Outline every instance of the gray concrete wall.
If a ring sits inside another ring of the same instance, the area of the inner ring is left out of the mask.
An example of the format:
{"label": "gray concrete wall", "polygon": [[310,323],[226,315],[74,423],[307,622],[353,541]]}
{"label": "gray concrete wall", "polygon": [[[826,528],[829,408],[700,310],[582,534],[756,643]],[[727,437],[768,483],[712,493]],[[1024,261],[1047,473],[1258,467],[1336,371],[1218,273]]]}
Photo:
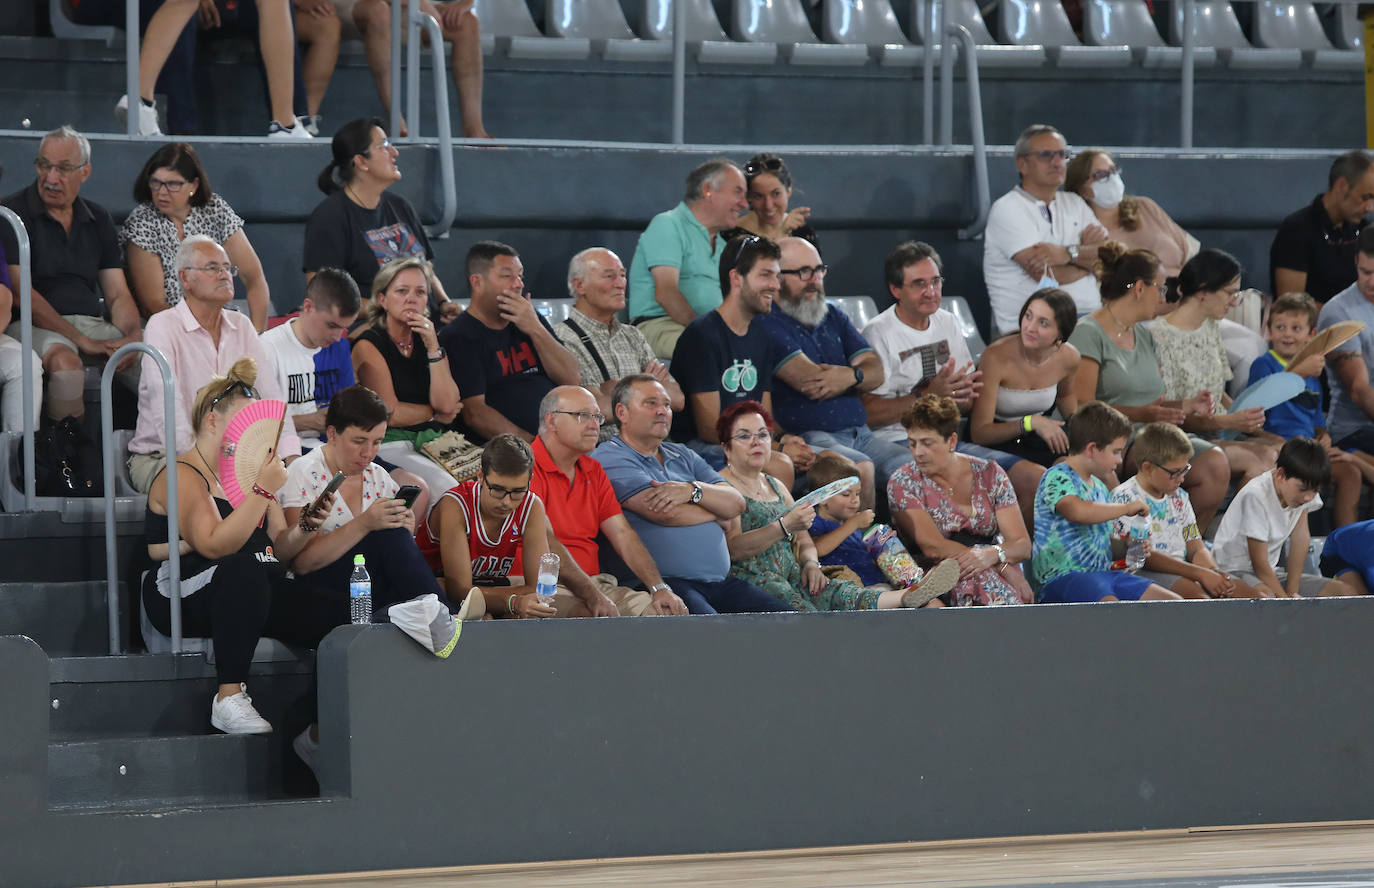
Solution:
{"label": "gray concrete wall", "polygon": [[243,877],[257,875],[1090,831],[1370,818],[1374,811],[1374,753],[1370,738],[1373,601],[1355,600],[1072,606],[960,611],[469,624],[451,658],[440,662],[390,627],[344,627],[327,638],[319,654],[324,799],[257,806],[54,816],[45,813],[33,769],[42,767],[44,676],[30,643],[0,638],[0,708],[8,717],[0,757],[0,852],[6,885],[45,886]]}

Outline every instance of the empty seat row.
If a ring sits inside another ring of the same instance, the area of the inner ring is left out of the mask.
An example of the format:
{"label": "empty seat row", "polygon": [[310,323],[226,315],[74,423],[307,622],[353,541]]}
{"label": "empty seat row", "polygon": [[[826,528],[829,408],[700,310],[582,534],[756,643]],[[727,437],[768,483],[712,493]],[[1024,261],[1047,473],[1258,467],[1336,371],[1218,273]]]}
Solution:
{"label": "empty seat row", "polygon": [[[864,65],[872,58],[889,67],[920,65],[932,15],[939,16],[939,0],[897,0],[910,3],[911,35],[902,30],[890,0],[822,0],[822,40],[817,37],[800,0],[733,0],[730,19],[733,38],[728,37],[710,0],[679,0],[686,3],[686,39],[700,62],[769,64],[781,57],[797,65]],[[1058,0],[999,0],[998,35],[993,37],[975,0],[949,0],[948,21],[968,27],[978,48],[980,66],[1035,66],[1051,61],[1063,67],[1122,66],[1138,62],[1148,67],[1177,67],[1181,62],[1183,4],[1172,3],[1168,43],[1161,35],[1144,0],[1085,0],[1081,41]],[[580,59],[595,53],[608,60],[665,61],[670,57],[675,0],[642,0],[639,35],[631,29],[619,0],[546,0],[545,33],[540,33],[526,4],[507,0],[475,0],[488,53],[499,49],[512,57]],[[1247,38],[1228,0],[1200,0],[1195,5],[1196,65],[1224,63],[1234,68],[1293,68],[1308,60],[1316,69],[1361,68],[1361,30],[1354,6],[1338,6],[1334,43],[1329,39],[1313,4],[1256,0],[1253,44]]]}

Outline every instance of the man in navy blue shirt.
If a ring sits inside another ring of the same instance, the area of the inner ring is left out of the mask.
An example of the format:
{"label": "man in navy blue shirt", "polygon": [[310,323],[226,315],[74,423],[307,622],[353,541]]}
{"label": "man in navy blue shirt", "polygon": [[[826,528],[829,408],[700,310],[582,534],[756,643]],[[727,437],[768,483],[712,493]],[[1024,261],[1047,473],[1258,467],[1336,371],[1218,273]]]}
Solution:
{"label": "man in navy blue shirt", "polygon": [[[720,272],[723,301],[720,306],[693,319],[677,341],[671,367],[685,396],[686,408],[674,421],[671,434],[704,458],[715,470],[724,466],[724,457],[715,428],[720,415],[729,405],[746,400],[758,401],[771,413],[772,403],[773,368],[778,362],[773,344],[758,319],[769,312],[779,287],[779,249],[773,241],[753,235],[732,240],[721,255]],[[800,436],[784,436],[774,439],[783,458],[776,453],[764,470],[791,487],[794,471],[806,472],[815,454]]]}
{"label": "man in navy blue shirt", "polygon": [[827,269],[814,246],[801,238],[781,239],[780,291],[770,313],[759,319],[777,349],[773,391],[774,415],[782,428],[802,436],[814,450],[834,450],[859,465],[862,508],[873,508],[876,466],[877,485],[885,490],[889,475],[912,458],[906,447],[875,437],[868,428],[866,411],[858,393],[875,390],[884,380],[883,364],[843,311],[825,301],[824,280]]}

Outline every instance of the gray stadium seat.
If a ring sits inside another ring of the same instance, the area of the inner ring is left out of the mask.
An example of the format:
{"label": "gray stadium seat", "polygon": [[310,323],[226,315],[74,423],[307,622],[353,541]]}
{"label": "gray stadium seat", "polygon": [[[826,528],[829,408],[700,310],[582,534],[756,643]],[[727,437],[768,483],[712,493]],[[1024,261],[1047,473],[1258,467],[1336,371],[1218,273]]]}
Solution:
{"label": "gray stadium seat", "polygon": [[[151,623],[143,603],[142,595],[138,593],[140,627],[146,648],[150,654],[166,654],[172,652],[172,640],[170,636],[164,635]],[[252,662],[274,662],[299,660],[300,656],[284,643],[276,639],[263,637],[258,640],[252,658]],[[203,653],[208,663],[215,664],[214,644],[211,638],[182,636],[182,653]]]}
{"label": "gray stadium seat", "polygon": [[567,298],[562,299],[536,299],[532,300],[537,311],[546,318],[551,325],[555,326],[568,318],[574,300]]}
{"label": "gray stadium seat", "polygon": [[536,27],[525,3],[506,0],[475,0],[474,11],[480,20],[484,39],[491,38],[512,58],[578,60],[590,56],[590,41],[584,38],[553,38],[542,36]]}
{"label": "gray stadium seat", "polygon": [[68,39],[100,40],[111,46],[124,41],[124,30],[111,26],[102,26],[82,25],[74,23],[70,17],[70,0],[49,0],[49,21],[55,38]]}
{"label": "gray stadium seat", "polygon": [[[1198,0],[1195,5],[1194,23],[1197,46],[1216,48],[1219,57],[1231,68],[1272,70],[1298,68],[1302,61],[1302,50],[1253,48],[1245,36],[1228,0]],[[1170,42],[1176,44],[1182,43],[1182,4],[1175,3],[1170,18]]]}
{"label": "gray stadium seat", "polygon": [[671,45],[658,41],[641,40],[634,35],[626,21],[618,0],[549,0],[546,13],[546,30],[550,37],[588,39],[598,53],[608,60],[641,61],[668,61],[672,55]]}
{"label": "gray stadium seat", "polygon": [[1260,0],[1256,3],[1253,28],[1255,45],[1265,48],[1296,48],[1302,50],[1331,50],[1332,46],[1312,5],[1308,3],[1275,2],[1275,0]]}
{"label": "gray stadium seat", "polygon": [[819,42],[798,0],[734,0],[732,18],[733,37],[740,42],[777,44],[792,63],[810,65],[864,65],[868,59],[868,48],[862,45],[824,44]]}
{"label": "gray stadium seat", "polygon": [[[777,45],[769,43],[737,43],[729,39],[720,24],[710,0],[683,0],[688,3],[687,12],[686,40],[696,53],[699,61],[708,63],[771,64],[777,59]],[[640,34],[645,40],[668,41],[673,40],[674,0],[644,0]]]}
{"label": "gray stadium seat", "polygon": [[[1180,48],[1168,46],[1160,35],[1148,8],[1143,0],[1087,0],[1084,6],[1083,34],[1085,42],[1094,46],[1111,46],[1128,45],[1144,68],[1176,68],[1181,65],[1182,53]],[[1194,55],[1194,65],[1200,67],[1216,64],[1215,52],[1208,48],[1196,48]]]}
{"label": "gray stadium seat", "polygon": [[1340,5],[1335,8],[1335,27],[1336,35],[1335,42],[1338,49],[1363,51],[1363,42],[1362,25],[1357,15],[1357,8],[1352,5]]}
{"label": "gray stadium seat", "polygon": [[1061,67],[1117,67],[1129,65],[1132,60],[1131,49],[1125,45],[1102,46],[1083,46],[1076,35],[1059,0],[1001,0],[999,8],[999,36],[1004,43],[1014,45],[1041,45],[1047,48],[1050,56]]}
{"label": "gray stadium seat", "polygon": [[871,320],[879,314],[874,300],[868,296],[849,296],[845,297],[828,297],[826,301],[843,311],[853,324],[861,330]]}
{"label": "gray stadium seat", "polygon": [[980,360],[986,345],[974,319],[968,302],[963,296],[942,296],[941,307],[951,312],[959,322],[960,328],[975,364]]}
{"label": "gray stadium seat", "polygon": [[825,0],[823,12],[823,36],[827,42],[838,44],[858,44],[867,45],[882,65],[892,67],[914,66],[921,63],[924,51],[911,45],[902,30],[888,0]]}
{"label": "gray stadium seat", "polygon": [[[979,68],[1022,67],[1039,67],[1048,60],[1043,46],[1034,45],[1008,46],[999,44],[992,36],[988,29],[977,4],[972,0],[950,0],[948,23],[962,25],[968,29],[977,47],[976,51]],[[927,6],[927,0],[912,0],[911,7],[912,34],[920,43],[927,44],[931,42],[928,35],[930,10]],[[940,0],[932,0],[938,18]]]}

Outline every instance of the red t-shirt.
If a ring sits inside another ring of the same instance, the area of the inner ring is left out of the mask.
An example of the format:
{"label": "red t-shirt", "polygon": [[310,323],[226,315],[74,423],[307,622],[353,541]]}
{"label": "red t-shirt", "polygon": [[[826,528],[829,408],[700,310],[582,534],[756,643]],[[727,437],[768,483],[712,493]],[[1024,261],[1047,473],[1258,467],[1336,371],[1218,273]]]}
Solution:
{"label": "red t-shirt", "polygon": [[[564,544],[580,567],[589,575],[600,574],[598,549],[596,539],[603,521],[623,512],[601,463],[584,454],[578,456],[572,481],[557,467],[540,438],[533,442],[534,465],[529,488],[543,501],[549,523],[557,539]],[[517,565],[521,556],[517,553]]]}

